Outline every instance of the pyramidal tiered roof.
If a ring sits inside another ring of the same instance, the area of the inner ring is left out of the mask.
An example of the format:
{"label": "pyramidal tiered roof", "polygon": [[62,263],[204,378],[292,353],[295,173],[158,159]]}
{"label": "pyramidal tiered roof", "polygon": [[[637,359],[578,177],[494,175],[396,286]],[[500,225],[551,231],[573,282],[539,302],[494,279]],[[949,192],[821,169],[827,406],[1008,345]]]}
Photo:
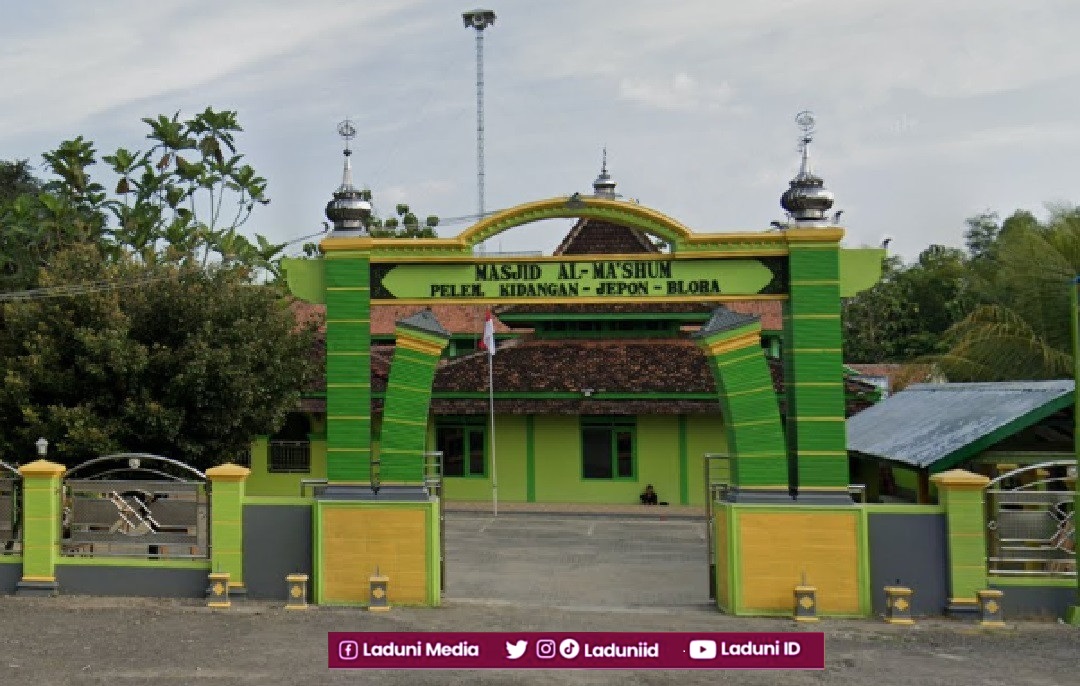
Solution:
{"label": "pyramidal tiered roof", "polygon": [[553,254],[557,256],[563,255],[606,254],[618,255],[623,254],[659,253],[660,249],[652,243],[644,232],[636,228],[623,226],[601,220],[584,218],[578,220],[571,230],[555,250]]}

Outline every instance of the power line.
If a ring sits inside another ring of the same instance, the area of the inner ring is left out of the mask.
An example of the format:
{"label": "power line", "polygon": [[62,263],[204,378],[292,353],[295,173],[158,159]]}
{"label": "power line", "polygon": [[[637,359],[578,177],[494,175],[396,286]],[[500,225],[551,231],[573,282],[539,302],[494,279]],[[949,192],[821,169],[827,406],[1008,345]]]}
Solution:
{"label": "power line", "polygon": [[85,295],[135,287],[170,279],[172,276],[154,276],[135,279],[128,281],[100,281],[75,284],[69,284],[4,293],[0,293],[0,301],[6,302],[17,301],[33,301],[51,298]]}

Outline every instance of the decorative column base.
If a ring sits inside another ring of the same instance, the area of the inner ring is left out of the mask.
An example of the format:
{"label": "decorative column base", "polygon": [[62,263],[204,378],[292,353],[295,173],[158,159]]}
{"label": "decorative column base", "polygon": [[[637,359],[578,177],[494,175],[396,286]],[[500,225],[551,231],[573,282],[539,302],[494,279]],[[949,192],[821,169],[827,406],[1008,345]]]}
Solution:
{"label": "decorative column base", "polygon": [[308,581],[309,577],[305,574],[291,574],[286,576],[286,581],[288,589],[288,600],[285,609],[307,609]]}
{"label": "decorative column base", "polygon": [[980,626],[995,627],[1004,627],[1004,625],[1001,599],[1003,595],[1002,591],[994,589],[988,590],[981,590],[977,592],[978,602],[980,610]]}
{"label": "decorative column base", "polygon": [[369,595],[370,599],[368,607],[369,611],[383,612],[390,610],[388,594],[388,588],[389,578],[380,574],[376,568],[376,573],[369,578],[370,590]]}
{"label": "decorative column base", "polygon": [[800,622],[814,622],[818,621],[816,596],[816,587],[803,585],[795,586],[794,593],[794,620]]}
{"label": "decorative column base", "polygon": [[913,593],[908,587],[890,586],[884,589],[886,596],[886,605],[885,622],[893,624],[909,625],[914,624],[911,612],[912,608],[911,597]]}
{"label": "decorative column base", "polygon": [[226,572],[224,573],[210,573],[209,578],[208,599],[207,606],[213,608],[231,608],[229,579],[230,574]]}

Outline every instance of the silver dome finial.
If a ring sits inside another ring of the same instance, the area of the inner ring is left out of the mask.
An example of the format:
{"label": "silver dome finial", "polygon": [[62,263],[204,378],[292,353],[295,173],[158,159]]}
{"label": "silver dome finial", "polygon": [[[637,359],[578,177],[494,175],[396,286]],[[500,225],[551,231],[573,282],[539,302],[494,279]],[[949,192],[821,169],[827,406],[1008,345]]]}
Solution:
{"label": "silver dome finial", "polygon": [[607,151],[605,146],[602,151],[602,166],[600,174],[593,184],[594,192],[594,196],[614,199],[616,195],[615,191],[616,183],[607,172]]}
{"label": "silver dome finial", "polygon": [[826,214],[834,202],[834,195],[824,188],[824,180],[814,174],[811,166],[809,148],[815,131],[816,121],[811,111],[805,109],[796,115],[795,122],[802,131],[800,142],[801,161],[799,171],[781,198],[781,205],[787,212],[792,220],[798,224],[827,225]]}
{"label": "silver dome finial", "polygon": [[351,140],[356,137],[357,130],[352,121],[347,118],[337,125],[337,132],[345,141],[342,182],[325,209],[326,216],[333,224],[332,235],[362,235],[367,233],[367,222],[371,214],[371,204],[355,186],[352,178],[351,155]]}

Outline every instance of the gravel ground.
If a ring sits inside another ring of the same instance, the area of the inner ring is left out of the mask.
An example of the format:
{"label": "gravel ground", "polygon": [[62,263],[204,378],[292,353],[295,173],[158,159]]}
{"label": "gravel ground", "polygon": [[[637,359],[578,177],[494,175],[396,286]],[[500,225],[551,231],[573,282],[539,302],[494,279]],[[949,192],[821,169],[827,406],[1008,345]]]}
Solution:
{"label": "gravel ground", "polygon": [[[0,685],[255,684],[270,686],[330,684],[621,684],[705,684],[934,686],[1074,686],[1080,682],[1080,629],[1056,623],[1009,623],[1006,628],[989,629],[947,620],[923,620],[906,628],[872,620],[824,620],[810,627],[785,619],[738,619],[718,613],[707,597],[703,526],[698,519],[625,517],[625,513],[502,513],[496,518],[480,512],[447,514],[447,588],[444,607],[437,609],[394,609],[385,615],[341,607],[286,611],[278,604],[238,602],[230,610],[211,610],[201,601],[84,597],[30,598],[0,597]],[[801,672],[524,670],[518,671],[330,671],[326,668],[328,631],[398,632],[403,631],[809,631],[826,634],[826,670]]]}
{"label": "gravel ground", "polygon": [[882,686],[984,685],[991,686],[1074,686],[1080,677],[1080,629],[1052,623],[1023,623],[992,630],[942,620],[924,621],[906,628],[870,621],[823,621],[811,629],[825,632],[827,670],[799,672],[655,672],[547,670],[541,671],[329,671],[326,667],[328,631],[807,631],[789,620],[731,618],[704,610],[575,610],[493,603],[450,603],[438,610],[397,609],[382,615],[352,609],[316,608],[301,612],[263,604],[238,604],[229,610],[211,610],[191,602],[73,597],[35,599],[0,597],[0,683],[5,686],[69,684],[264,684],[270,686],[326,684],[680,684],[722,684],[803,685],[878,684]]}

